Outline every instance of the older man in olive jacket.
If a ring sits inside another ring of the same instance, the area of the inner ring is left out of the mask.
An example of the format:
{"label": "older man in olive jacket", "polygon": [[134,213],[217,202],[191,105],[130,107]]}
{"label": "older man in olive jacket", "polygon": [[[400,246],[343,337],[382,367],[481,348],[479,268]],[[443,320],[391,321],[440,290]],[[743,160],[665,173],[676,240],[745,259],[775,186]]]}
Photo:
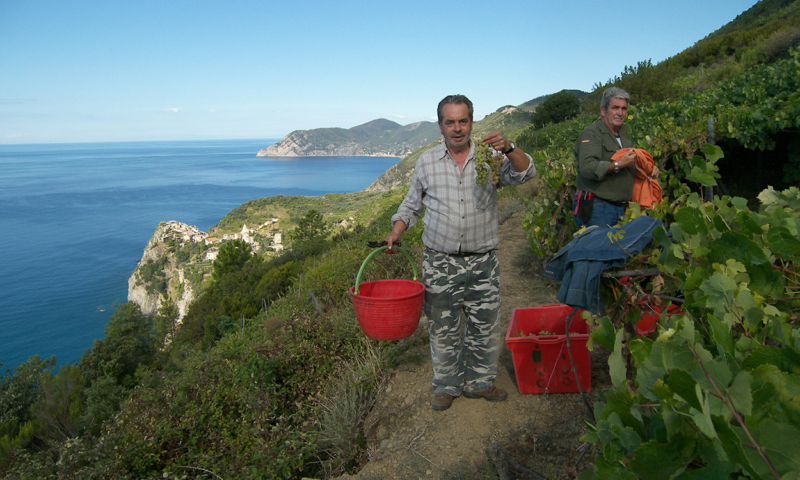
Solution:
{"label": "older man in olive jacket", "polygon": [[[601,103],[601,118],[584,130],[576,142],[574,149],[577,166],[577,175],[576,182],[578,190],[575,201],[575,221],[577,226],[596,226],[608,228],[616,224],[624,215],[627,203],[631,198],[636,170],[635,163],[636,155],[631,149],[617,161],[611,160],[615,153],[622,148],[629,148],[633,146],[628,134],[628,126],[624,125],[630,96],[624,89],[612,87],[604,91]],[[657,169],[652,176],[657,175]]]}

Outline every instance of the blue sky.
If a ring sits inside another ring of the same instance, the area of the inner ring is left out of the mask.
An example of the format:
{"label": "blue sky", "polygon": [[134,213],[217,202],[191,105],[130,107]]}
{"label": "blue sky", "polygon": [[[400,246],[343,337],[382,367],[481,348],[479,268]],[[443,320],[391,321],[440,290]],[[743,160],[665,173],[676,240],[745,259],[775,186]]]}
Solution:
{"label": "blue sky", "polygon": [[447,94],[463,93],[473,100],[477,120],[505,105],[515,105],[565,88],[587,90],[621,72],[624,67],[650,58],[655,64],[684,50],[758,2],[752,0],[538,1],[329,1],[242,2],[238,1],[75,1],[0,0],[0,144],[258,138],[280,138],[294,130],[333,127],[349,128],[377,118],[386,118],[402,124],[435,119],[436,103]]}

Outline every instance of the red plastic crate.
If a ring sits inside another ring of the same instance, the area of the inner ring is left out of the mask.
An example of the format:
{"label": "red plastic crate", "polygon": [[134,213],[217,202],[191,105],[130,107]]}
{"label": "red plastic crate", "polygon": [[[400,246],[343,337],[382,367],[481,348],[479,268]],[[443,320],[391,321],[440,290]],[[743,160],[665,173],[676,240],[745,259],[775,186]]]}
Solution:
{"label": "red plastic crate", "polygon": [[[578,393],[578,388],[566,344],[566,320],[574,308],[567,305],[547,305],[545,306],[517,309],[512,312],[511,320],[506,337],[507,347],[511,350],[518,387],[521,394],[565,393]],[[572,320],[570,327],[570,345],[581,388],[585,392],[591,390],[591,359],[586,345],[589,335],[588,326],[581,316],[582,310],[578,310]],[[543,331],[554,334],[542,336],[538,334]]]}

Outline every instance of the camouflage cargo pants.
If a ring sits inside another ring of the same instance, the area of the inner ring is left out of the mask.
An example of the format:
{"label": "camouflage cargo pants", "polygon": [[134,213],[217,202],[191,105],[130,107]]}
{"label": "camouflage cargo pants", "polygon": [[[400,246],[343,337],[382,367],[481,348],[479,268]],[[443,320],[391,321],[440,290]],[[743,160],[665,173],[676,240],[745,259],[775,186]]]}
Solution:
{"label": "camouflage cargo pants", "polygon": [[434,394],[443,393],[458,396],[463,391],[479,391],[490,388],[496,376],[502,338],[500,329],[499,266],[495,252],[468,256],[455,256],[434,251],[426,248],[423,257],[423,272],[422,281],[426,286],[424,301],[424,313],[428,319],[429,337],[433,369],[433,382]]}

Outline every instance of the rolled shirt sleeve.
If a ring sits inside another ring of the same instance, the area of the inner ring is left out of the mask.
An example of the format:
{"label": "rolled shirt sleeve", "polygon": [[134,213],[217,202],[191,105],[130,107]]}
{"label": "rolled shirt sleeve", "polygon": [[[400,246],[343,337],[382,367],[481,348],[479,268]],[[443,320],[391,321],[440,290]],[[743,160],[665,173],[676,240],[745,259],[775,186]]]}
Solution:
{"label": "rolled shirt sleeve", "polygon": [[518,173],[513,167],[507,158],[503,163],[500,172],[500,181],[498,186],[513,185],[518,185],[526,182],[536,176],[536,169],[531,156],[526,153],[529,163],[528,168]]}

